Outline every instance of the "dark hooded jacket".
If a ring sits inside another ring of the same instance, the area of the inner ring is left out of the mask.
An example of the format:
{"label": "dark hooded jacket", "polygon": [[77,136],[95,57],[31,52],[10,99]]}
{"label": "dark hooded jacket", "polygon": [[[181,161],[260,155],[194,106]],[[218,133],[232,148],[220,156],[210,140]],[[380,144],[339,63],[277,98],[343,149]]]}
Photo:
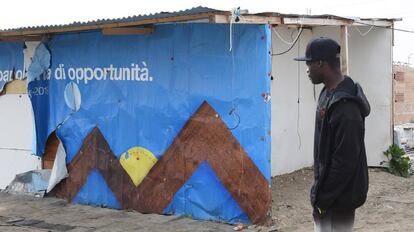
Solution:
{"label": "dark hooded jacket", "polygon": [[[325,104],[324,112],[321,116],[321,125],[315,129],[315,141],[314,158],[315,180],[311,192],[311,199],[312,205],[324,210],[352,210],[357,208],[365,203],[368,190],[368,175],[366,154],[364,142],[365,126],[365,118],[370,114],[370,106],[359,84],[353,82],[352,78],[346,77],[343,80],[332,93]],[[327,90],[324,88],[320,94]]]}

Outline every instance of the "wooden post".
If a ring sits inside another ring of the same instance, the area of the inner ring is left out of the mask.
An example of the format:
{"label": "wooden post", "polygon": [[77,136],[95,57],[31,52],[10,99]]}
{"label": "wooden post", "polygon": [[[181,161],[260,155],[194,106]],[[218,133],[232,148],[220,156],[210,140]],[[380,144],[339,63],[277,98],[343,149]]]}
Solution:
{"label": "wooden post", "polygon": [[348,30],[347,25],[341,25],[341,70],[343,75],[349,75],[348,58],[348,38],[347,34]]}

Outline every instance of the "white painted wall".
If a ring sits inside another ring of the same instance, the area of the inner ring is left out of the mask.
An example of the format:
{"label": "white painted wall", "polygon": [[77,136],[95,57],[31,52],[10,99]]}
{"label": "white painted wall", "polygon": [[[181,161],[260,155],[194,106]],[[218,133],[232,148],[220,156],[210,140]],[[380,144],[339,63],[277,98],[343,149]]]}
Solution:
{"label": "white painted wall", "polygon": [[[392,142],[392,132],[393,128],[392,111],[392,84],[393,79],[392,68],[392,31],[387,29],[377,28],[373,28],[366,36],[362,37],[356,29],[352,27],[348,30],[350,34],[349,45],[349,54],[350,76],[362,85],[371,105],[371,114],[366,120],[366,132],[365,141],[369,166],[380,166],[380,162],[386,160],[386,157],[382,154]],[[366,26],[364,27],[358,27],[361,32],[365,32],[370,28]]]}
{"label": "white painted wall", "polygon": [[8,94],[0,96],[0,177],[0,189],[4,189],[14,178],[16,174],[35,169],[41,169],[41,164],[40,159],[35,156],[31,155],[32,151],[32,133],[33,128],[31,104],[27,94]]}
{"label": "white painted wall", "polygon": [[[272,57],[272,73],[273,79],[271,82],[272,106],[272,142],[271,146],[272,154],[272,176],[281,174],[291,172],[300,168],[312,165],[313,159],[313,139],[315,111],[316,101],[314,100],[313,87],[306,74],[306,65],[302,62],[297,62],[292,59],[303,55],[307,43],[312,37],[312,32],[309,30],[304,30],[298,42],[291,51],[283,55]],[[297,29],[288,29],[284,27],[275,27],[272,33],[272,46],[273,54],[287,50],[290,46],[285,44],[278,38],[274,32],[275,29],[284,40],[291,41],[297,36]]]}
{"label": "white painted wall", "polygon": [[[289,53],[279,56],[273,56],[272,63],[272,74],[274,78],[271,84],[272,98],[272,176],[290,172],[313,164],[313,140],[316,100],[322,87],[321,85],[314,87],[308,79],[304,62],[295,62],[293,58],[304,54],[307,42],[312,38],[322,36],[331,37],[339,42],[340,30],[339,26],[320,26],[304,30],[298,42]],[[392,141],[391,129],[392,125],[391,115],[392,83],[392,35],[390,30],[378,28],[374,28],[363,38],[353,26],[347,30],[349,34],[349,64],[350,76],[362,85],[371,104],[372,111],[366,122],[366,146],[369,166],[378,166],[384,158],[382,153]],[[290,47],[276,36],[275,29],[282,38],[288,42],[293,40],[297,33],[297,29],[289,29],[285,27],[277,27],[272,31],[272,45],[273,53],[284,51]],[[365,32],[370,27],[360,26],[360,31]]]}

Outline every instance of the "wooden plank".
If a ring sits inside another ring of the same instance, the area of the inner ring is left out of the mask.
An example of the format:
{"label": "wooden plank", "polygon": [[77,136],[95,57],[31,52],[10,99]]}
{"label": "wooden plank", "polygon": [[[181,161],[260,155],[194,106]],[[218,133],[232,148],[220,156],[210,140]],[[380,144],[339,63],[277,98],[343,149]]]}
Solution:
{"label": "wooden plank", "polygon": [[393,22],[391,27],[392,29],[392,47],[394,47],[395,43],[395,35],[394,24]]}
{"label": "wooden plank", "polygon": [[42,168],[45,169],[52,169],[56,155],[57,150],[60,142],[59,141],[56,135],[55,131],[53,131],[49,136],[47,140],[44,154],[42,158]]}
{"label": "wooden plank", "polygon": [[352,24],[353,20],[349,19],[351,20],[342,19],[344,20],[336,19],[332,19],[312,18],[296,18],[284,17],[283,20],[284,24],[288,25],[291,24],[297,24],[315,26],[322,26],[333,25],[331,26],[345,25]]}
{"label": "wooden plank", "polygon": [[150,27],[151,28],[108,28],[102,29],[102,33],[105,35],[139,35],[150,34],[154,32],[154,28]]}
{"label": "wooden plank", "polygon": [[[41,29],[27,29],[16,31],[4,31],[0,32],[0,38],[6,36],[40,35],[41,34],[71,32],[90,30],[96,30],[108,28],[112,28],[133,26],[173,22],[190,21],[205,20],[214,23],[230,23],[229,13],[223,12],[221,13],[203,13],[191,15],[187,15],[168,17],[163,18],[149,19],[127,22],[123,22],[89,25],[70,26],[62,27],[60,26]],[[326,25],[338,25],[359,24],[351,19],[332,19],[310,18],[285,17],[275,16],[245,15],[244,14],[239,23],[250,24],[298,24],[319,26]],[[369,23],[378,26],[391,26],[392,22],[380,20],[360,20],[364,23]],[[31,41],[27,39],[32,39],[39,42],[38,38],[25,38],[25,41]]]}
{"label": "wooden plank", "polygon": [[27,84],[26,80],[12,80],[14,81],[7,82],[5,85],[3,90],[4,94],[27,94]]}
{"label": "wooden plank", "polygon": [[42,39],[42,37],[40,36],[0,36],[0,42],[18,42],[35,41],[41,41]]}
{"label": "wooden plank", "polygon": [[[266,16],[248,15],[244,15],[239,18],[241,20],[237,22],[234,23],[241,24],[281,24],[282,20],[281,17],[275,16]],[[230,23],[230,21],[231,15],[217,14],[210,17],[210,22],[213,23]]]}
{"label": "wooden plank", "polygon": [[174,22],[188,21],[202,19],[206,19],[208,20],[211,15],[214,15],[214,13],[200,13],[202,14],[188,15],[178,16],[162,18],[151,19],[137,20],[139,21],[123,22],[112,23],[89,25],[71,26],[40,29],[30,29],[18,31],[6,31],[0,32],[0,37],[3,36],[40,35],[41,34],[71,32],[91,30],[96,30],[108,28],[112,28],[123,27],[144,25],[161,23]]}
{"label": "wooden plank", "polygon": [[281,28],[292,29],[296,29],[300,28],[305,29],[312,30],[312,26],[303,25],[291,24],[287,25],[283,24],[279,24],[281,25],[273,25],[272,28]]}
{"label": "wooden plank", "polygon": [[341,28],[341,36],[340,34],[341,42],[341,70],[343,75],[349,75],[348,58],[348,29],[346,25],[342,25]]}
{"label": "wooden plank", "polygon": [[[365,20],[363,19],[359,21],[355,21],[353,24],[356,26],[362,26],[364,25],[370,27],[368,26],[374,25],[372,26],[387,27],[392,27],[393,23],[392,21],[376,20]],[[370,25],[367,25],[368,24]]]}

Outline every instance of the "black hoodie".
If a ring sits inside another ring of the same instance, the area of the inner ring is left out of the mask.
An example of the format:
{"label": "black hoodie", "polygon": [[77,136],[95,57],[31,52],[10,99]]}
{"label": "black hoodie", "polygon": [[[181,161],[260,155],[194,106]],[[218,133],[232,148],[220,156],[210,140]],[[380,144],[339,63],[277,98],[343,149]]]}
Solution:
{"label": "black hoodie", "polygon": [[[312,205],[320,208],[326,210],[332,209],[337,210],[352,210],[357,208],[365,202],[368,190],[368,177],[367,162],[364,142],[365,126],[365,118],[370,114],[370,106],[359,84],[353,82],[352,78],[346,77],[343,80],[332,93],[325,104],[324,111],[321,117],[321,125],[315,128],[315,144],[314,157],[315,179],[311,192],[311,199]],[[320,94],[327,94],[325,87]]]}

